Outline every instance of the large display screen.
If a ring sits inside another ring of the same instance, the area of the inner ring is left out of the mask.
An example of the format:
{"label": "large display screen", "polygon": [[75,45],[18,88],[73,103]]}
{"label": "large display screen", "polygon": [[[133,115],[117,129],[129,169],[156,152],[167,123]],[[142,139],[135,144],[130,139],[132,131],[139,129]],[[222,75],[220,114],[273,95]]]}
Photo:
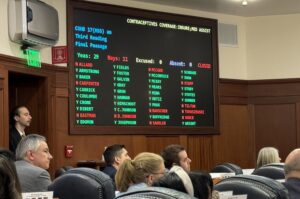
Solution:
{"label": "large display screen", "polygon": [[68,42],[70,49],[70,86],[71,90],[70,105],[70,132],[76,134],[80,133],[97,134],[132,134],[187,134],[216,133],[218,128],[218,100],[217,89],[218,67],[217,20],[163,13],[101,4],[73,2],[69,6],[69,25]]}

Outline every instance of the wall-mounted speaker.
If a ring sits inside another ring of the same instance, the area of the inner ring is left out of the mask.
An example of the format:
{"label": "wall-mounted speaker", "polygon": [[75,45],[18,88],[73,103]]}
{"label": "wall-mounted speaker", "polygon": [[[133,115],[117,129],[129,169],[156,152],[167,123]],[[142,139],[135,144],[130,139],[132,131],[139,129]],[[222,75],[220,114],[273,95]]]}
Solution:
{"label": "wall-mounted speaker", "polygon": [[226,46],[237,47],[238,45],[238,38],[237,25],[235,24],[229,24],[219,23],[218,26],[218,30],[219,44],[222,46]]}

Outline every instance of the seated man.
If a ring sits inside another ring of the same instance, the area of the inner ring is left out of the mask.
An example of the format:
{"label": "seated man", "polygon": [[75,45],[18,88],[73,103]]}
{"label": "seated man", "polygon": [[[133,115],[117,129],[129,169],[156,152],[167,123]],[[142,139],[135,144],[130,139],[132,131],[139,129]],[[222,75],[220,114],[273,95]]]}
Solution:
{"label": "seated man", "polygon": [[106,148],[106,149],[103,154],[106,164],[107,165],[103,171],[105,173],[114,181],[115,181],[115,175],[119,167],[123,162],[123,161],[127,159],[131,159],[129,155],[128,156],[128,151],[126,150],[124,145],[116,144],[115,144]]}
{"label": "seated man", "polygon": [[175,145],[170,145],[165,148],[162,152],[162,154],[161,154],[164,160],[165,166],[168,170],[170,170],[172,166],[177,165],[181,167],[187,172],[191,171],[190,170],[190,166],[191,160],[188,156],[186,151],[184,147],[180,145],[177,145],[173,144]]}
{"label": "seated man", "polygon": [[47,145],[45,137],[35,134],[30,134],[21,140],[17,147],[16,152],[16,157],[17,161],[15,163],[17,171],[18,176],[20,181],[22,192],[34,192],[47,191],[48,187],[51,183],[50,174],[45,170],[49,168],[50,160],[53,158],[49,151],[48,145]]}
{"label": "seated man", "polygon": [[300,149],[295,149],[287,156],[284,167],[285,173],[286,182],[284,184],[285,186],[288,190],[289,191],[290,199],[299,199],[300,197]]}

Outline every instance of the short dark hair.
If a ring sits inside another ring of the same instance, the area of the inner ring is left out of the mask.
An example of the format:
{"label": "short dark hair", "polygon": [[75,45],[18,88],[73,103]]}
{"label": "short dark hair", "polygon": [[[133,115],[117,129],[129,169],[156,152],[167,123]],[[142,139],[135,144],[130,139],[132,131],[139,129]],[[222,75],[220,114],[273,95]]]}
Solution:
{"label": "short dark hair", "polygon": [[16,122],[14,118],[16,116],[20,116],[20,110],[18,109],[23,108],[27,108],[27,107],[23,105],[19,105],[19,106],[14,107],[10,113],[9,123],[11,126],[11,128],[14,127]]}
{"label": "short dark hair", "polygon": [[108,146],[103,153],[104,159],[107,165],[112,165],[115,161],[115,157],[120,155],[120,152],[122,152],[122,149],[125,148],[125,145],[117,144],[113,144],[115,145]]}
{"label": "short dark hair", "polygon": [[161,156],[162,156],[164,160],[165,166],[168,169],[170,169],[173,165],[174,164],[180,165],[179,160],[180,162],[179,158],[178,153],[185,150],[185,148],[183,146],[175,144],[171,144],[173,145],[169,145],[162,151]]}
{"label": "short dark hair", "polygon": [[0,148],[0,155],[1,155],[12,161],[15,161],[16,159],[15,154],[8,150],[3,148]]}
{"label": "short dark hair", "polygon": [[210,198],[208,197],[212,194],[213,186],[213,182],[211,177],[207,172],[201,171],[195,171],[193,172],[189,172],[188,174],[192,182],[194,189],[194,196],[197,198]]}
{"label": "short dark hair", "polygon": [[152,186],[157,187],[163,187],[173,189],[184,193],[188,193],[187,192],[182,180],[181,179],[175,172],[170,172],[168,173],[153,183]]}

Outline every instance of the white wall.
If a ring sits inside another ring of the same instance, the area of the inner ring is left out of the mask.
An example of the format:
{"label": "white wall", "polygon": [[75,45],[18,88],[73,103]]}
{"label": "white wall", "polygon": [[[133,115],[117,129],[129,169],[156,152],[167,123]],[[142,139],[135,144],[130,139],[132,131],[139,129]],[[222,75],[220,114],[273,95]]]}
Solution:
{"label": "white wall", "polygon": [[[21,50],[20,49],[20,44],[17,44],[10,41],[8,33],[8,14],[7,9],[9,0],[0,0],[0,28],[1,26],[0,33],[0,54],[3,54],[23,58],[24,56]],[[60,32],[58,45],[66,45],[66,1],[64,0],[46,0],[44,1],[53,6],[58,10],[59,14],[59,23],[60,21],[59,28]],[[51,64],[51,47],[41,48],[41,54],[42,62],[49,63]]]}
{"label": "white wall", "polygon": [[[238,41],[239,45],[236,47],[229,47],[219,46],[219,75],[221,78],[240,79],[268,79],[291,78],[300,78],[300,69],[299,65],[300,61],[300,27],[299,23],[300,19],[300,14],[279,16],[259,17],[248,18],[197,11],[198,10],[185,9],[167,6],[160,6],[153,4],[133,1],[131,0],[93,0],[98,2],[107,3],[124,6],[128,6],[152,10],[204,17],[218,19],[220,23],[237,24],[238,28]],[[0,0],[0,14],[1,12],[0,22],[0,53],[18,57],[23,57],[20,49],[20,45],[10,42],[8,35],[7,4],[8,0]],[[60,27],[60,35],[58,45],[66,45],[66,0],[42,0],[58,9],[59,15]],[[42,61],[46,63],[51,63],[51,48],[48,47],[41,50]]]}
{"label": "white wall", "polygon": [[300,14],[295,14],[293,15],[288,15],[264,17],[247,18],[246,22],[247,42],[247,69],[248,79],[270,79],[293,78],[300,78],[300,23],[299,25],[300,18]]}

